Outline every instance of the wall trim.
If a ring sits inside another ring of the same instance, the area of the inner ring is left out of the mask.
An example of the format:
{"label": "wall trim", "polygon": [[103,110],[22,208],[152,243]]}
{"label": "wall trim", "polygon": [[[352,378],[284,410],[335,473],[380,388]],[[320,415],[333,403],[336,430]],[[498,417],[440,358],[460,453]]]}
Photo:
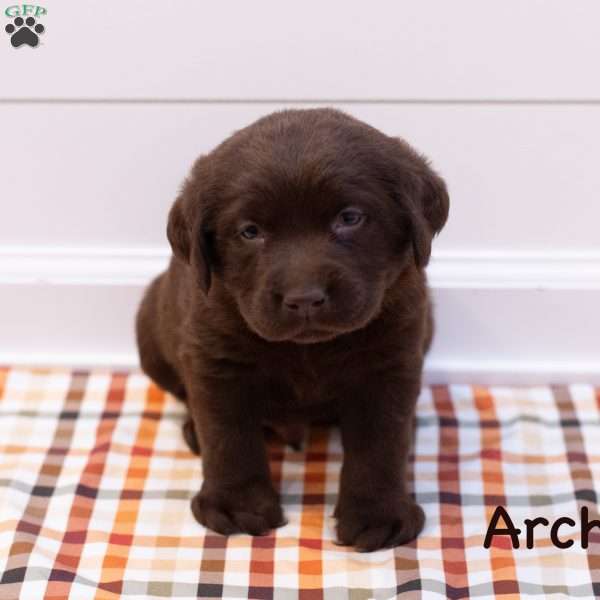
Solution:
{"label": "wall trim", "polygon": [[[600,362],[565,361],[509,360],[460,360],[428,359],[425,366],[424,384],[461,384],[465,383],[487,385],[536,385],[568,382],[600,384]],[[139,370],[139,365],[137,352],[112,353],[92,352],[88,353],[50,352],[17,353],[0,352],[0,367],[14,366],[19,367],[52,368],[62,367],[87,369],[98,368],[132,370]]]}
{"label": "wall trim", "polygon": [[[442,251],[435,252],[428,269],[429,280],[432,287],[440,289],[537,289],[600,290],[600,249],[583,252],[543,251]],[[0,246],[0,284],[95,285],[137,286],[144,285],[167,265],[170,254],[168,247],[121,248],[117,247],[84,247]]]}
{"label": "wall trim", "polygon": [[167,266],[169,254],[168,248],[143,247],[139,248],[105,247],[8,246],[0,247],[0,284],[92,285],[137,286],[145,285],[154,276]]}
{"label": "wall trim", "polygon": [[600,289],[600,251],[575,252],[553,251],[538,251],[468,252],[442,251],[434,255],[428,270],[429,279],[433,287],[447,289],[541,289],[596,290]]}
{"label": "wall trim", "polygon": [[[556,382],[587,382],[600,384],[600,355],[597,344],[598,320],[597,308],[600,304],[600,252],[463,252],[437,251],[428,270],[436,306],[437,331],[434,345],[426,363],[425,379],[428,383],[529,384]],[[138,366],[133,333],[134,316],[145,285],[166,266],[169,256],[168,247],[149,248],[13,247],[0,246],[0,295],[2,306],[0,313],[0,365],[132,369]]]}

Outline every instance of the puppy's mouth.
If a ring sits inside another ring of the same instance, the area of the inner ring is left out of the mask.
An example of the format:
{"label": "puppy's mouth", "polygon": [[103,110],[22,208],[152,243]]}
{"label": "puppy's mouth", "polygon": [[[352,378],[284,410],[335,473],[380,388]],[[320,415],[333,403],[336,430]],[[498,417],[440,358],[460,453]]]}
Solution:
{"label": "puppy's mouth", "polygon": [[378,313],[380,306],[380,302],[357,302],[355,297],[355,302],[353,306],[335,310],[331,309],[325,314],[313,315],[305,315],[305,318],[289,318],[294,315],[284,315],[284,317],[265,308],[247,310],[244,303],[239,304],[241,314],[251,330],[260,337],[269,342],[285,342],[305,345],[331,341],[339,337],[353,332],[366,326]]}
{"label": "puppy's mouth", "polygon": [[363,321],[349,320],[343,323],[339,323],[335,324],[331,323],[323,324],[316,320],[306,319],[298,328],[288,332],[285,341],[288,341],[299,344],[311,344],[330,341],[342,335],[355,331],[365,325]]}
{"label": "puppy's mouth", "polygon": [[332,340],[340,334],[340,332],[328,330],[320,329],[309,324],[289,338],[289,341],[300,344],[309,344],[323,342]]}
{"label": "puppy's mouth", "polygon": [[261,337],[266,340],[272,342],[289,342],[299,344],[312,344],[330,341],[341,335],[348,333],[354,328],[338,328],[326,327],[309,320],[302,324],[286,331],[274,332],[267,329],[260,328],[248,322],[252,330]]}

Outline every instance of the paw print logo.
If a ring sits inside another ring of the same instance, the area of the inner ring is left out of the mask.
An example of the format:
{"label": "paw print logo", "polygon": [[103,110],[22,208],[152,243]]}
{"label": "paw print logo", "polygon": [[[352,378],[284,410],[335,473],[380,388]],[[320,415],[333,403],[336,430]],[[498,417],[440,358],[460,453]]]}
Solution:
{"label": "paw print logo", "polygon": [[46,30],[42,24],[37,24],[34,18],[30,16],[25,20],[21,17],[16,17],[12,24],[6,25],[5,30],[7,34],[11,35],[10,39],[12,46],[16,48],[24,44],[35,47],[39,44],[39,34],[42,34]]}

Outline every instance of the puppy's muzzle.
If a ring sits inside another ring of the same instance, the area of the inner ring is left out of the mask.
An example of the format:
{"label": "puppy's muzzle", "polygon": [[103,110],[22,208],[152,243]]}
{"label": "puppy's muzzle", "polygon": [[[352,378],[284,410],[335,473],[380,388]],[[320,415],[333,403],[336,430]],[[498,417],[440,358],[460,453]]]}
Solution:
{"label": "puppy's muzzle", "polygon": [[288,291],[281,298],[282,307],[289,315],[308,320],[315,317],[325,306],[328,300],[328,297],[324,289],[318,286],[312,286],[310,287],[296,288]]}

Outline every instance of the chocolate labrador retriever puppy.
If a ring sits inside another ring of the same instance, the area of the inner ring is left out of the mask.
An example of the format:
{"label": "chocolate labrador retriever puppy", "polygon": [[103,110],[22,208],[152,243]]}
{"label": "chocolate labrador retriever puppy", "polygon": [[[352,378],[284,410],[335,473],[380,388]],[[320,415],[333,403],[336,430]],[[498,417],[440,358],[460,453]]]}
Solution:
{"label": "chocolate labrador retriever puppy", "polygon": [[420,390],[423,359],[432,336],[432,317],[424,269],[430,257],[432,237],[444,226],[450,206],[445,184],[424,159],[400,139],[390,137],[343,113],[332,109],[278,111],[235,133],[209,154],[199,158],[170,212],[167,233],[174,255],[167,270],[150,284],[137,315],[137,336],[142,368],[158,385],[187,402],[190,416],[183,433],[193,450],[202,449],[204,483],[190,505],[197,521],[224,535],[242,531],[257,536],[285,523],[278,495],[271,482],[263,432],[265,422],[293,430],[298,422],[339,421],[345,451],[336,513],[338,542],[366,551],[403,544],[418,535],[424,523],[424,513],[408,493],[405,478],[416,401]]}

